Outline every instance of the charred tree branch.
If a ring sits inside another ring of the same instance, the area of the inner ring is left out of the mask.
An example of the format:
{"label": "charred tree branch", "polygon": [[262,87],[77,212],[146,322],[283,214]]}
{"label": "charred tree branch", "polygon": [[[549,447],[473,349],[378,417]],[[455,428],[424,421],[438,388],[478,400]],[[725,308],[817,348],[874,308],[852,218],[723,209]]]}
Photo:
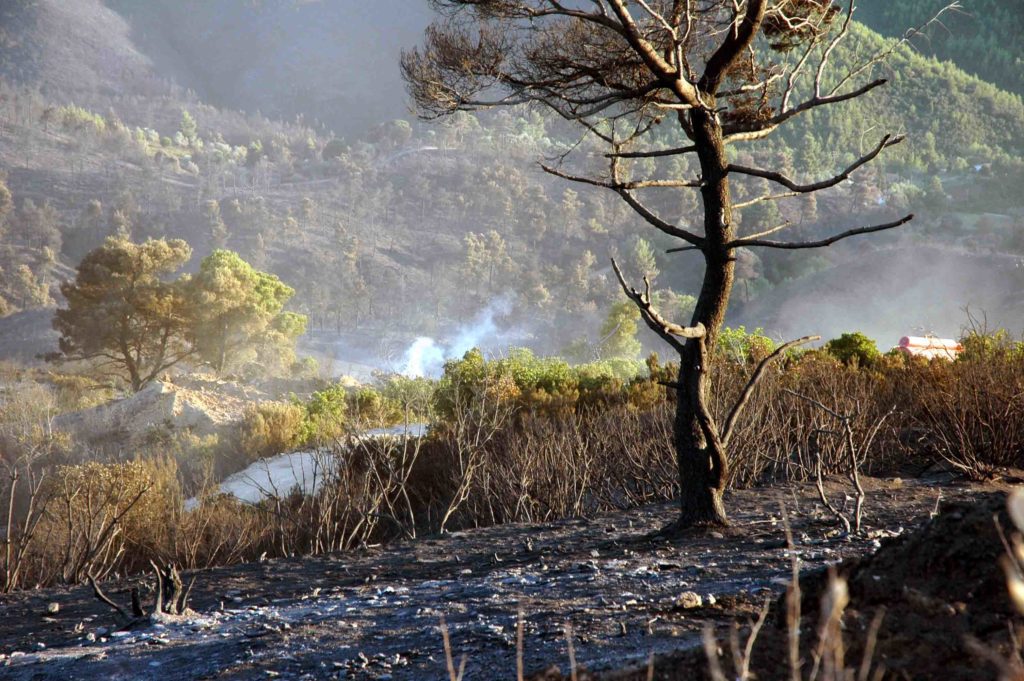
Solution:
{"label": "charred tree branch", "polygon": [[905,136],[896,136],[886,135],[872,151],[858,159],[840,173],[826,180],[814,183],[802,184],[797,183],[781,173],[733,164],[728,165],[728,172],[742,174],[762,178],[784,186],[795,193],[812,193],[836,186],[849,178],[852,173],[875,158],[887,147],[896,145],[905,140]]}
{"label": "charred tree branch", "polygon": [[728,415],[724,424],[721,437],[723,445],[727,447],[735,426],[735,424],[770,364],[780,357],[787,351],[795,347],[819,340],[820,336],[807,336],[787,342],[781,345],[765,358],[760,361]]}
{"label": "charred tree branch", "polygon": [[734,240],[728,244],[728,248],[753,247],[760,247],[793,250],[821,248],[829,246],[841,240],[854,236],[868,234],[897,228],[911,221],[915,216],[911,214],[895,221],[874,226],[851,229],[823,240],[798,242],[784,242],[747,238]]}
{"label": "charred tree branch", "polygon": [[680,339],[699,339],[705,336],[706,330],[703,324],[698,322],[694,327],[684,327],[664,319],[651,304],[649,281],[645,278],[645,292],[640,292],[628,285],[615,259],[610,259],[615,274],[626,296],[636,304],[646,325],[679,352],[683,352],[685,345]]}

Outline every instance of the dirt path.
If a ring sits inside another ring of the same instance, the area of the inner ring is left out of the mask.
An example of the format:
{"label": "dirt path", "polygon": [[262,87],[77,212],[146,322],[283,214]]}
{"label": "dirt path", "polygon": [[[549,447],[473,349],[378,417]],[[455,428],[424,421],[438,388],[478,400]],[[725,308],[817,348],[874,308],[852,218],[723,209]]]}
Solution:
{"label": "dirt path", "polygon": [[[446,617],[456,658],[467,655],[466,679],[514,677],[516,614],[520,606],[526,614],[526,668],[535,671],[553,664],[568,666],[564,624],[571,621],[577,660],[593,669],[620,666],[627,661],[692,645],[705,620],[724,620],[749,610],[768,593],[781,590],[789,563],[779,509],[784,502],[790,512],[798,551],[806,570],[874,550],[880,540],[927,518],[941,492],[943,499],[970,498],[987,488],[968,485],[869,480],[868,522],[874,537],[848,541],[836,535],[834,523],[819,512],[810,485],[734,492],[729,500],[735,527],[725,534],[652,541],[644,536],[667,523],[675,513],[671,505],[654,506],[590,520],[576,520],[541,526],[518,525],[489,528],[333,556],[268,562],[200,572],[193,603],[200,615],[188,622],[115,633],[109,612],[83,588],[18,595],[0,603],[0,676],[11,679],[325,679],[438,679],[446,677],[438,618]],[[703,606],[689,609],[677,601],[688,590],[702,596]],[[116,600],[128,602],[124,590],[107,589]],[[60,604],[58,614],[47,614],[48,603]]]}

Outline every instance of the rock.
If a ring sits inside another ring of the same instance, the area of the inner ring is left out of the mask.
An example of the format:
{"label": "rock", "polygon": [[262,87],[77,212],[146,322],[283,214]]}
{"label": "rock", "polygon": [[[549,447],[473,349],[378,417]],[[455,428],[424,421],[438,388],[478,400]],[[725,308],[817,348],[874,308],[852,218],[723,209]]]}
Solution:
{"label": "rock", "polygon": [[55,602],[50,602],[47,606],[46,610],[48,614],[57,614],[60,609],[59,603]]}
{"label": "rock", "polygon": [[691,591],[684,591],[676,598],[676,606],[683,609],[693,609],[703,607],[703,600],[701,596],[695,592]]}

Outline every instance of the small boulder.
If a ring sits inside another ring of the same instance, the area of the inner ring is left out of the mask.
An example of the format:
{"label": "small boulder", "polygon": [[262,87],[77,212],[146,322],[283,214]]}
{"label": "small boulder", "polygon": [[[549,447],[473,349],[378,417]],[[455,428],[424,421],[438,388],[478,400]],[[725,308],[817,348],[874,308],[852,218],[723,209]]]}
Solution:
{"label": "small boulder", "polygon": [[677,607],[684,609],[693,609],[703,607],[703,598],[697,593],[693,591],[685,591],[678,596],[675,603]]}

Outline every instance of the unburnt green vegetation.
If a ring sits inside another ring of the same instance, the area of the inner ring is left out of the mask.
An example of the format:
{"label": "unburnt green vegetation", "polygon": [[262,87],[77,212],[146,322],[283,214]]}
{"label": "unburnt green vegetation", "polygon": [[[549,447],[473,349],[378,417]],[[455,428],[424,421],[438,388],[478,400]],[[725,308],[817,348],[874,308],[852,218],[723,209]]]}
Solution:
{"label": "unburnt green vegetation", "polygon": [[[233,433],[206,440],[185,435],[152,440],[126,461],[84,461],[67,436],[51,426],[59,411],[79,404],[74,387],[57,378],[8,372],[1,418],[5,448],[4,508],[11,508],[8,552],[3,556],[7,590],[141,570],[156,558],[189,568],[228,564],[268,555],[316,553],[387,540],[505,522],[539,522],[590,515],[674,498],[679,490],[671,439],[674,369],[651,357],[645,365],[607,360],[577,366],[522,350],[488,361],[476,350],[447,363],[441,379],[382,378],[371,388],[328,386],[303,399],[253,404]],[[859,472],[871,475],[915,475],[927,470],[950,469],[982,481],[1020,463],[1024,429],[1024,345],[1003,333],[966,335],[965,351],[957,361],[915,359],[895,352],[863,361],[839,338],[818,350],[792,352],[769,375],[736,429],[731,487],[745,487],[850,473],[848,443],[827,410],[850,415]],[[316,452],[321,482],[312,496],[281,489],[278,496],[253,506],[219,493],[215,477],[243,467],[254,458],[300,449]],[[772,342],[764,337],[731,330],[713,363],[721,390],[713,396],[716,410],[728,405]],[[409,422],[430,423],[425,437],[358,438],[368,428]]]}
{"label": "unburnt green vegetation", "polygon": [[49,359],[87,363],[84,374],[125,382],[134,393],[183,361],[208,366],[220,374],[231,368],[241,371],[257,362],[263,372],[274,367],[288,367],[295,363],[294,343],[305,330],[306,317],[282,310],[295,291],[271,274],[259,272],[233,252],[217,249],[203,260],[197,274],[170,279],[191,257],[191,248],[182,240],[150,239],[140,245],[115,235],[87,254],[78,267],[75,280],[61,285],[61,293],[67,304],[56,311],[53,326],[60,333],[59,348]]}
{"label": "unburnt green vegetation", "polygon": [[[336,8],[349,3],[372,15],[378,3],[36,1],[0,7],[0,594],[138,575],[158,564],[193,569],[341,551],[492,525],[586,518],[686,497],[679,408],[686,366],[710,377],[701,390],[714,431],[727,434],[728,464],[716,492],[797,482],[818,493],[815,522],[834,525],[829,537],[874,539],[861,478],[929,476],[987,481],[1016,476],[1024,465],[1024,362],[1019,293],[1024,284],[1024,113],[1019,32],[1024,15],[1006,3],[977,0],[903,43],[896,39],[946,3],[864,0],[843,41],[809,52],[829,65],[792,88],[793,102],[830,91],[852,67],[865,95],[810,109],[777,130],[734,137],[726,148],[731,239],[785,234],[803,243],[914,213],[912,223],[798,256],[749,244],[723,248],[717,261],[731,277],[710,341],[678,363],[645,327],[654,309],[684,337],[705,308],[699,251],[707,244],[706,169],[698,156],[662,152],[691,143],[693,115],[729,130],[770,120],[784,71],[799,62],[802,30],[773,25],[747,56],[765,64],[731,70],[714,110],[685,102],[668,116],[640,95],[644,135],[630,146],[624,186],[607,181],[616,152],[599,137],[617,125],[604,119],[585,131],[537,106],[464,111],[466,100],[418,96],[420,120],[401,101],[397,44],[429,54],[461,43],[421,37],[427,11],[396,17],[391,79],[358,66],[359,22]],[[243,502],[221,483],[270,459],[291,464],[304,479]],[[890,347],[898,336],[957,336],[963,349],[955,360],[914,358]],[[571,40],[541,40],[537,54],[622,56],[576,26]],[[846,673],[840,624],[839,605],[822,615],[820,638],[838,677]],[[521,0],[437,1],[495,21]],[[399,375],[420,340],[439,355],[426,376]],[[817,27],[845,25],[828,2],[800,0]],[[822,192],[772,196],[783,185],[811,186],[840,172],[843,182]],[[655,37],[663,34],[651,12],[661,2],[625,3]],[[658,230],[620,198],[633,190],[664,223]],[[781,347],[793,330],[825,338]],[[953,283],[939,292],[915,289],[915,280]],[[882,308],[896,310],[882,324],[864,320]],[[696,234],[696,247],[681,246],[671,233]],[[487,57],[484,40],[461,63]],[[625,59],[619,66],[634,75],[647,67]],[[718,2],[724,13],[758,4]],[[682,50],[704,58],[700,41]],[[817,592],[838,595],[840,579]],[[394,96],[369,97],[369,84]],[[429,68],[419,84],[438,85]],[[807,312],[811,298],[829,312]]]}

